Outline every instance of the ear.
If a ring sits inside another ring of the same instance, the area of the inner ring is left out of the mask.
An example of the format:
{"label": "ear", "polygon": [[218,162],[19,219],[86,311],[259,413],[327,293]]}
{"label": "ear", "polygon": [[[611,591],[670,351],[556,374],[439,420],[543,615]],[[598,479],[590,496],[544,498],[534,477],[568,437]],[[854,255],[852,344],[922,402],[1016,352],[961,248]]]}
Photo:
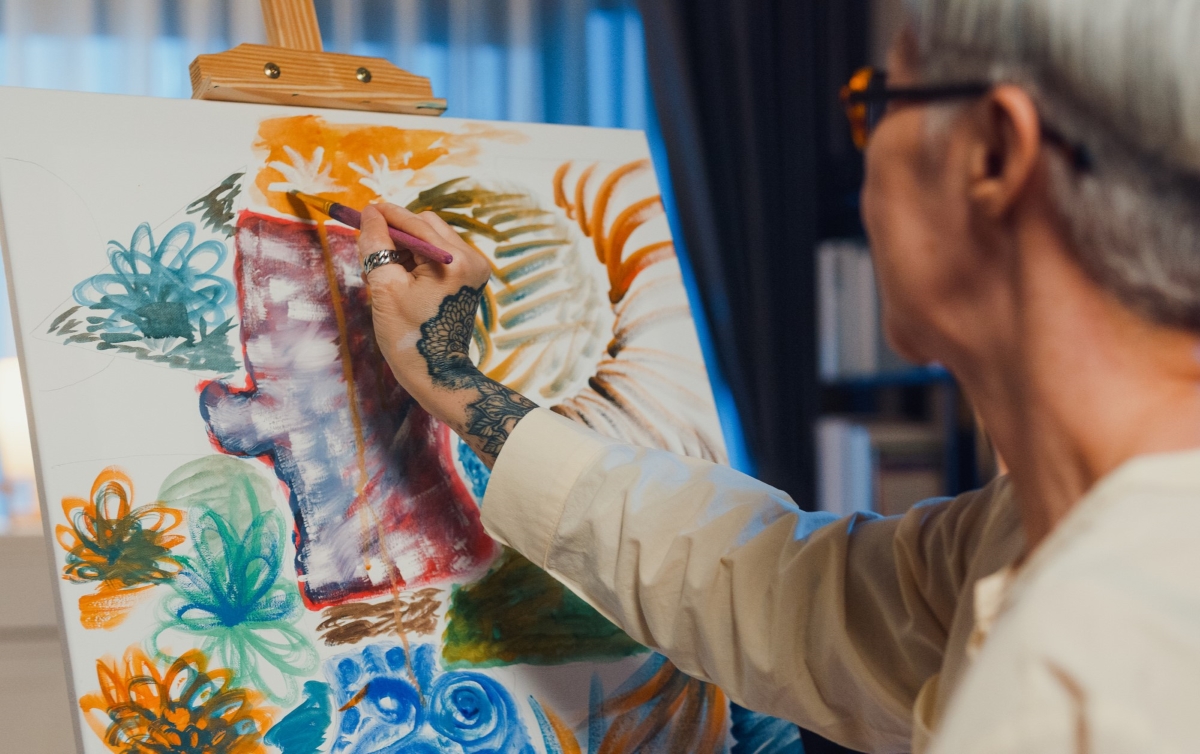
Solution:
{"label": "ear", "polygon": [[1033,178],[1041,147],[1040,122],[1036,105],[1026,91],[1016,85],[1000,85],[991,90],[977,111],[976,143],[971,148],[969,194],[973,203],[988,217],[1001,217],[1011,209]]}

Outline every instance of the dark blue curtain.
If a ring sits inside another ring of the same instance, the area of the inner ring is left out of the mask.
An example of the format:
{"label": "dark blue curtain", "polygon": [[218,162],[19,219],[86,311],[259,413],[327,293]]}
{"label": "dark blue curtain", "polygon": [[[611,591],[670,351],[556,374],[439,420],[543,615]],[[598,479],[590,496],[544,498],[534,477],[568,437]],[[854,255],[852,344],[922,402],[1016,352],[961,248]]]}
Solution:
{"label": "dark blue curtain", "polygon": [[[841,85],[868,56],[868,0],[641,0],[651,85],[668,157],[680,224],[722,367],[731,388],[759,478],[790,493],[803,508],[814,508],[816,483],[813,426],[821,403],[818,377],[814,247],[821,238],[860,234],[857,199],[862,163],[849,140],[836,95]],[[807,754],[847,750],[804,731]]]}
{"label": "dark blue curtain", "polygon": [[652,90],[668,156],[680,222],[723,369],[733,391],[758,477],[792,494],[803,507],[811,507],[815,490],[813,422],[820,406],[816,360],[815,244],[822,238],[858,234],[857,194],[862,162],[850,142],[837,99],[838,89],[868,56],[868,0],[643,0],[641,4]]}

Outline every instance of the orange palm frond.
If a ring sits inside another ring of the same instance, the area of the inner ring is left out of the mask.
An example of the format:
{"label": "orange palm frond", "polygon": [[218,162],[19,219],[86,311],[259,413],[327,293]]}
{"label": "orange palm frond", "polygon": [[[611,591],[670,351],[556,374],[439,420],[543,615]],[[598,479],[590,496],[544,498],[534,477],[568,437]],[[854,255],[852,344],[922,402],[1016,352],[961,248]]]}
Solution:
{"label": "orange palm frond", "polygon": [[587,234],[592,237],[598,261],[605,264],[607,255],[606,240],[606,234],[604,226],[607,212],[607,208],[612,196],[622,179],[640,172],[650,166],[650,159],[641,159],[622,165],[605,178],[597,192],[593,204],[591,228]]}
{"label": "orange palm frond", "polygon": [[589,232],[588,214],[585,202],[585,193],[587,184],[597,166],[596,164],[592,164],[582,172],[576,184],[575,191],[575,197],[576,219],[579,225],[581,232],[586,236]]}
{"label": "orange palm frond", "polygon": [[614,304],[621,302],[638,276],[646,269],[658,262],[673,258],[674,254],[673,242],[668,240],[650,244],[638,250],[622,263],[616,276],[609,294],[610,302]]}

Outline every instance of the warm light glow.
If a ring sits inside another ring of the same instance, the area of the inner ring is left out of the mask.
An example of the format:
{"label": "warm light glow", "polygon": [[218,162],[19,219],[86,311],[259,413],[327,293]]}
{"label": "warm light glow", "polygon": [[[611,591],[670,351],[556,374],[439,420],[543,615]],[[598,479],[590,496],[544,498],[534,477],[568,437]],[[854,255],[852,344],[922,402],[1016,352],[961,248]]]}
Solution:
{"label": "warm light glow", "polygon": [[5,483],[32,482],[34,478],[34,467],[26,414],[26,409],[17,357],[0,359],[0,467]]}

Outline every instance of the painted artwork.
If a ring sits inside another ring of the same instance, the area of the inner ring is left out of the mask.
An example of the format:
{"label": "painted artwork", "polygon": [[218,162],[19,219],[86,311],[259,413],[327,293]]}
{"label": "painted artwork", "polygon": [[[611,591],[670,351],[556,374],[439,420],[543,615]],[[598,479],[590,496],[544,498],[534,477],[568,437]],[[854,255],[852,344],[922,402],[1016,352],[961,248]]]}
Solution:
{"label": "painted artwork", "polygon": [[352,230],[295,203],[286,192],[296,189],[358,208],[380,199],[439,215],[494,266],[474,328],[472,356],[485,373],[572,420],[624,441],[723,462],[725,449],[645,138],[634,132],[9,90],[0,90],[0,211],[31,406],[46,517],[52,529],[81,751],[331,754],[433,753],[590,754],[633,752],[801,752],[796,727],[736,707],[715,687],[695,681],[631,639],[526,559],[488,538],[478,516],[490,473],[466,445],[423,410],[395,381],[376,347]]}

